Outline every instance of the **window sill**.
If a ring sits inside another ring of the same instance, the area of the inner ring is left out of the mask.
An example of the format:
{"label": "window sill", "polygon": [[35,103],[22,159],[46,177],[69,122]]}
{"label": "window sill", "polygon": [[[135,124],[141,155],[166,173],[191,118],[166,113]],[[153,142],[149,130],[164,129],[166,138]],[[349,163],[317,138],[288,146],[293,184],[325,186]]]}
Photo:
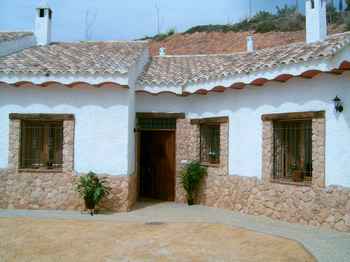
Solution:
{"label": "window sill", "polygon": [[63,170],[61,169],[26,169],[22,168],[17,170],[19,171],[17,172],[24,173],[63,173]]}
{"label": "window sill", "polygon": [[290,181],[282,180],[275,180],[274,179],[270,180],[271,183],[280,184],[288,185],[301,186],[305,186],[310,187],[312,186],[312,182],[311,181],[299,182]]}
{"label": "window sill", "polygon": [[220,167],[220,163],[213,163],[201,162],[200,164],[203,166],[208,167],[212,167],[219,168]]}

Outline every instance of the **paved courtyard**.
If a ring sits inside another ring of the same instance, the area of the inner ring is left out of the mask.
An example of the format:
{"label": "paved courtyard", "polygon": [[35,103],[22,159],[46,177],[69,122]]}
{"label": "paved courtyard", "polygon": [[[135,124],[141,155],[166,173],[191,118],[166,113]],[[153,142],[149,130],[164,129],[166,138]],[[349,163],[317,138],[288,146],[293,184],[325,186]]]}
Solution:
{"label": "paved courtyard", "polygon": [[0,210],[0,257],[5,261],[187,261],[314,261],[315,257],[319,261],[350,261],[350,234],[298,225],[294,225],[261,217],[249,216],[225,210],[198,206],[189,207],[185,205],[172,203],[139,203],[134,211],[127,213],[101,214],[93,217],[79,212],[67,211],[38,211],[16,210]]}

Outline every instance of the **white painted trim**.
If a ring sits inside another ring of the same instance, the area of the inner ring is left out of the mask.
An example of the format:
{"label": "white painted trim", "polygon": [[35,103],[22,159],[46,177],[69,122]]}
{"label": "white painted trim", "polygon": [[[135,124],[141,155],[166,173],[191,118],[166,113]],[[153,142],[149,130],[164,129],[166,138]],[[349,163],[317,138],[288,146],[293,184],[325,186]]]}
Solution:
{"label": "white painted trim", "polygon": [[163,92],[171,92],[177,94],[182,94],[183,92],[194,93],[201,89],[209,91],[216,87],[220,86],[229,87],[235,83],[251,84],[254,80],[262,78],[269,80],[273,80],[277,77],[284,74],[299,76],[303,73],[311,70],[315,70],[324,72],[328,72],[338,68],[344,60],[350,60],[350,46],[348,46],[340,51],[336,56],[329,58],[321,58],[313,61],[297,63],[297,64],[280,65],[273,68],[269,68],[250,73],[241,73],[225,79],[205,80],[198,82],[189,84],[184,86],[168,85],[148,85],[142,86],[138,85],[136,90],[141,91],[145,91],[153,94],[157,94]]}
{"label": "white painted trim", "polygon": [[113,82],[122,85],[128,85],[128,74],[102,75],[96,75],[80,74],[74,75],[70,74],[55,75],[45,76],[41,75],[35,76],[28,74],[0,74],[0,82],[4,82],[10,84],[14,84],[18,82],[26,81],[31,82],[34,84],[41,84],[47,82],[58,82],[62,84],[70,84],[76,82],[85,82],[93,85],[98,84],[105,82]]}

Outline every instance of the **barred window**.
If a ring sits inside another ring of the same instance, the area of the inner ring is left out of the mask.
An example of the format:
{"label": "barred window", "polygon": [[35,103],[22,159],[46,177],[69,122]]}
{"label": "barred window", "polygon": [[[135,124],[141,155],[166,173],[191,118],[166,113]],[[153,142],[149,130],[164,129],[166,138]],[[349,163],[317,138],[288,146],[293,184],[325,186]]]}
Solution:
{"label": "barred window", "polygon": [[220,161],[220,125],[218,124],[201,124],[200,127],[200,159],[202,163],[218,164]]}
{"label": "barred window", "polygon": [[280,182],[296,182],[306,184],[311,184],[312,178],[312,120],[292,120],[285,121],[281,120],[279,121],[274,121],[273,126],[273,180]]}
{"label": "barred window", "polygon": [[28,121],[22,120],[21,125],[21,151],[20,168],[27,169],[61,169],[62,167],[63,134],[63,121],[41,121],[37,120],[33,121]]}

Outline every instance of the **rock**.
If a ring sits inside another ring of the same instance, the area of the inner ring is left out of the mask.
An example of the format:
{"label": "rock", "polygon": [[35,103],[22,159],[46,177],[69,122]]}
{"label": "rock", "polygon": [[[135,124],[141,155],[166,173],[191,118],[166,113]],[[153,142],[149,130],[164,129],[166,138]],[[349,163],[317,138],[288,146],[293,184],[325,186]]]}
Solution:
{"label": "rock", "polygon": [[349,228],[346,224],[345,226],[345,222],[342,220],[341,220],[335,224],[334,227],[335,229],[340,231],[344,231],[344,232],[349,230]]}
{"label": "rock", "polygon": [[346,226],[350,227],[350,214],[346,214],[348,215],[345,215],[344,220]]}

